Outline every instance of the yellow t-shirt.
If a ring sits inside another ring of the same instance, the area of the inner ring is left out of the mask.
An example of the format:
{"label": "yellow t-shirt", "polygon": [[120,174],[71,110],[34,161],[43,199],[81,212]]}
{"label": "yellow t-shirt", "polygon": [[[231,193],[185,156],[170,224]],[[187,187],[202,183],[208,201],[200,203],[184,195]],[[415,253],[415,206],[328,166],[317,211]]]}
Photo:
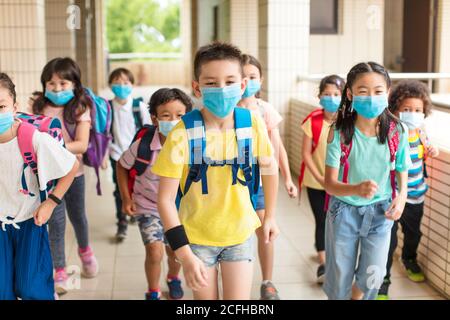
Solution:
{"label": "yellow t-shirt", "polygon": [[[207,172],[208,194],[202,194],[202,182],[193,182],[187,194],[183,196],[179,210],[180,221],[184,226],[190,242],[194,244],[212,246],[231,246],[245,242],[257,228],[262,225],[251,203],[248,187],[242,185],[238,182],[232,186],[232,177],[231,166],[227,165],[223,167],[208,166]],[[187,133],[183,122],[181,120],[169,134],[159,155],[152,169],[153,173],[160,176],[180,179],[181,190],[183,190],[189,169],[189,158]],[[211,130],[206,130],[206,156],[216,161],[237,158],[237,147],[235,129],[223,131]],[[253,141],[253,155],[259,158],[273,156],[273,150],[268,138],[267,131],[261,118],[252,114]],[[240,169],[238,178],[244,179]]]}
{"label": "yellow t-shirt", "polygon": [[[312,155],[312,158],[318,170],[323,177],[325,173],[325,163],[327,144],[327,140],[331,124],[325,120],[324,120],[317,148]],[[317,181],[306,166],[304,176],[303,185],[310,188],[320,190],[324,190],[323,186]],[[306,135],[312,139],[312,122],[310,117],[302,126],[302,129]]]}

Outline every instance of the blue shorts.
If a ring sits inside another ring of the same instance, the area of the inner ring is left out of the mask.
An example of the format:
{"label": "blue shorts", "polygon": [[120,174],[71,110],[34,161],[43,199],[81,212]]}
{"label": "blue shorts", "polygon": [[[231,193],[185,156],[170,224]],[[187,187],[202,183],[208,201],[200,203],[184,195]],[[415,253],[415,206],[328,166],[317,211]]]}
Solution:
{"label": "blue shorts", "polygon": [[254,232],[251,237],[243,243],[237,245],[224,247],[208,246],[199,245],[191,244],[190,246],[194,254],[208,267],[212,267],[216,265],[221,262],[234,262],[245,261],[252,262],[254,259]]}
{"label": "blue shorts", "polygon": [[[34,218],[16,224],[21,228],[17,229],[12,225],[4,225],[0,221],[0,264],[0,300],[17,300],[17,298],[24,300],[54,300],[54,287],[52,259],[49,245],[47,225],[40,227],[34,224]],[[1,227],[5,227],[5,232]]]}
{"label": "blue shorts", "polygon": [[386,272],[386,266],[390,244],[390,238],[393,221],[386,218],[385,213],[389,207],[391,201],[381,201],[368,206],[356,207],[332,197],[326,220],[325,232],[326,272],[323,288],[330,300],[342,300],[351,298],[353,281],[364,294],[364,299],[369,300],[375,299]]}
{"label": "blue shorts", "polygon": [[258,191],[257,199],[256,203],[256,207],[255,210],[257,211],[266,209],[265,208],[265,203],[264,192],[262,186],[261,186]]}

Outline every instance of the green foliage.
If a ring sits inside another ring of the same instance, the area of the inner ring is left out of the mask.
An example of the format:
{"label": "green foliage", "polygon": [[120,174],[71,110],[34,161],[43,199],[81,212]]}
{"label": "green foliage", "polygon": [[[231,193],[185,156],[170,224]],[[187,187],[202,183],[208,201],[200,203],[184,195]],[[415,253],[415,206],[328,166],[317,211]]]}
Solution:
{"label": "green foliage", "polygon": [[180,31],[180,0],[107,0],[107,40],[110,53],[154,52],[181,52]]}

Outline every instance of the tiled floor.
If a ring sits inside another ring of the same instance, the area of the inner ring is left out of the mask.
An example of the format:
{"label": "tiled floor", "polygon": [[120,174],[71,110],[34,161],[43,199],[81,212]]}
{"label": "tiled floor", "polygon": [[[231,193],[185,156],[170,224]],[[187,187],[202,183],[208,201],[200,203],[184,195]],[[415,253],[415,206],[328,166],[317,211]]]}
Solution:
{"label": "tiled floor", "polygon": [[[102,172],[102,185],[104,196],[100,197],[95,196],[94,182],[87,183],[88,187],[87,191],[88,199],[87,203],[91,242],[100,263],[100,275],[94,279],[84,279],[79,277],[79,270],[80,262],[76,253],[76,243],[71,226],[68,222],[66,242],[68,265],[77,272],[70,279],[74,289],[60,299],[119,299],[123,300],[134,299],[142,300],[146,289],[146,283],[144,271],[144,249],[137,226],[130,226],[129,235],[124,243],[118,245],[111,242],[115,231],[114,206],[112,195],[112,181],[109,175],[110,171]],[[315,274],[317,266],[315,251],[313,244],[314,228],[314,223],[312,215],[306,205],[298,206],[297,200],[290,200],[282,189],[278,201],[277,219],[281,230],[281,235],[276,241],[274,276],[274,281],[283,299],[327,299],[321,288],[315,281]],[[390,292],[392,299],[442,299],[436,291],[425,283],[419,284],[413,283],[407,279],[400,265],[396,262],[393,268],[393,282]],[[258,299],[261,276],[259,264],[255,262],[254,283],[251,298]],[[93,172],[87,172],[88,181],[93,181]],[[186,290],[186,299],[192,299],[191,290]],[[161,281],[162,289],[166,291],[166,285]],[[163,274],[168,269],[164,265]]]}

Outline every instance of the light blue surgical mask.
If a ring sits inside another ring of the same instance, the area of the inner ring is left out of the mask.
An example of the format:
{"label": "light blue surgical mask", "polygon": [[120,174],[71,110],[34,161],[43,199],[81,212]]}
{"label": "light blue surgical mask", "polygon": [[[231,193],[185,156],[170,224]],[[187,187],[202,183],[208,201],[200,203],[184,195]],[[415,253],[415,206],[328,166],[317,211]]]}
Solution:
{"label": "light blue surgical mask", "polygon": [[352,106],[358,114],[365,118],[369,119],[373,119],[381,115],[388,106],[388,98],[386,94],[370,96],[353,96]]}
{"label": "light blue surgical mask", "polygon": [[45,97],[49,99],[53,104],[60,106],[66,105],[74,96],[74,91],[70,89],[68,90],[67,90],[56,92],[48,90],[45,91]]}
{"label": "light blue surgical mask", "polygon": [[335,113],[338,109],[340,105],[341,101],[341,96],[322,96],[320,99],[320,104],[325,110],[326,111],[331,113]]}
{"label": "light blue surgical mask", "polygon": [[207,87],[201,88],[203,104],[204,104],[205,108],[219,118],[224,118],[230,114],[234,109],[239,101],[240,101],[242,96],[241,91],[241,83],[236,83],[222,88],[214,87]]}
{"label": "light blue surgical mask", "polygon": [[246,88],[242,97],[245,98],[247,98],[253,96],[258,92],[260,91],[261,87],[261,83],[260,81],[255,79],[252,79],[248,81]]}
{"label": "light blue surgical mask", "polygon": [[167,137],[170,131],[178,124],[180,120],[166,121],[158,120],[158,129],[161,134],[166,137]]}
{"label": "light blue surgical mask", "polygon": [[414,130],[423,127],[424,123],[425,117],[424,113],[420,112],[401,112],[400,115],[400,120],[406,123],[406,124],[410,130]]}
{"label": "light blue surgical mask", "polygon": [[14,122],[14,117],[13,112],[7,112],[3,113],[0,113],[0,134],[1,134],[5,133],[8,129],[10,129]]}
{"label": "light blue surgical mask", "polygon": [[112,92],[114,93],[116,97],[123,100],[128,98],[130,95],[132,91],[132,86],[128,85],[113,84],[111,87]]}

